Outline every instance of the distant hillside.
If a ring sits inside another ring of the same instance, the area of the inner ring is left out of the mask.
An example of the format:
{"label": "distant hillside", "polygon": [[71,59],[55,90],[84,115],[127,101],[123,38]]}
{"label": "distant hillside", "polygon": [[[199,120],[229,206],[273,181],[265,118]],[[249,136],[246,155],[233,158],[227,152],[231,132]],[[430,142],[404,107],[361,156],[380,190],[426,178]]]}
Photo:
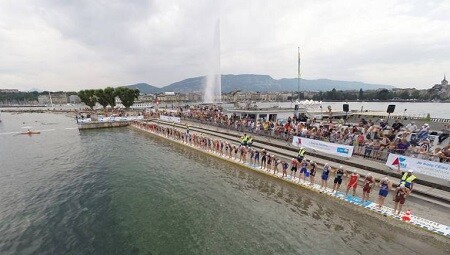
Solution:
{"label": "distant hillside", "polygon": [[157,93],[162,92],[160,88],[150,85],[146,83],[137,83],[139,84],[128,85],[124,87],[126,87],[135,89],[139,89],[140,92],[146,94],[153,94]]}
{"label": "distant hillside", "polygon": [[[221,77],[222,85],[222,92],[226,93],[236,90],[240,90],[245,92],[252,91],[258,91],[262,92],[273,91],[277,92],[284,91],[297,91],[297,78],[274,79],[268,75],[243,74],[237,75],[228,74]],[[309,80],[301,79],[300,86],[300,91],[328,91],[334,88],[338,90],[358,90],[361,88],[364,90],[373,90],[383,88],[391,89],[395,87],[390,85],[370,84],[361,82],[349,81],[340,81],[325,79]],[[143,83],[126,86],[128,87],[137,88],[143,93],[177,92],[198,92],[203,90],[205,76],[201,76],[199,77],[190,78],[177,82],[173,83],[164,87],[160,88]]]}
{"label": "distant hillside", "polygon": [[[354,81],[341,81],[325,79],[309,80],[301,79],[300,84],[300,91],[328,91],[334,88],[337,90],[358,90],[361,88],[364,90],[374,90],[382,88],[391,89],[396,87],[390,85],[372,84]],[[282,79],[278,80],[280,83],[283,90],[292,91],[297,91],[298,82],[296,78],[292,78],[290,79]]]}
{"label": "distant hillside", "polygon": [[[205,76],[200,76],[202,77],[198,77],[190,78],[177,82],[171,84],[161,88],[164,92],[185,92],[202,91],[204,84]],[[223,76],[222,79],[223,81]]]}

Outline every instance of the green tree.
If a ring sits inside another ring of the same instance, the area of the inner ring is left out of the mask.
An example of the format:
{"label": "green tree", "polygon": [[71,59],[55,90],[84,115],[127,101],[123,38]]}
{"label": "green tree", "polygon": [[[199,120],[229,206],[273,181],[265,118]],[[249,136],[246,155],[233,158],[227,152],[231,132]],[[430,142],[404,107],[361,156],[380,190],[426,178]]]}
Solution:
{"label": "green tree", "polygon": [[399,98],[404,99],[409,99],[410,97],[409,92],[407,91],[403,91],[399,94]]}
{"label": "green tree", "polygon": [[420,91],[418,90],[414,90],[412,93],[411,97],[414,99],[420,99],[421,98]]}
{"label": "green tree", "polygon": [[97,99],[97,102],[101,105],[102,105],[105,110],[109,103],[108,101],[105,93],[103,89],[98,89],[96,90],[95,91],[95,95]]}
{"label": "green tree", "polygon": [[80,100],[92,109],[95,105],[97,101],[97,97],[95,95],[95,90],[82,90],[78,92],[78,96],[80,97]]}
{"label": "green tree", "polygon": [[104,93],[109,105],[112,107],[110,108],[114,108],[116,105],[115,97],[117,96],[115,89],[111,87],[108,87],[104,89]]}
{"label": "green tree", "polygon": [[137,99],[139,95],[139,90],[137,89],[132,89],[124,87],[120,87],[116,89],[117,96],[119,97],[123,105],[128,109],[134,103],[135,99]]}
{"label": "green tree", "polygon": [[385,89],[383,89],[379,91],[378,90],[377,97],[380,100],[387,100],[392,99],[392,95],[389,90]]}
{"label": "green tree", "polygon": [[359,100],[363,100],[364,98],[364,93],[362,88],[361,87],[359,91],[358,98]]}

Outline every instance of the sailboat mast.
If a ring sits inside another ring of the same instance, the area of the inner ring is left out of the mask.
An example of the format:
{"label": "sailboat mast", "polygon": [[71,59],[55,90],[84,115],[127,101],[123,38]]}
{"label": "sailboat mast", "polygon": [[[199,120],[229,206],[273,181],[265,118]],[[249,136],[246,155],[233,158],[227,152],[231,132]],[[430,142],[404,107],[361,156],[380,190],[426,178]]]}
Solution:
{"label": "sailboat mast", "polygon": [[298,88],[297,90],[298,96],[297,100],[300,101],[300,47],[298,47],[298,76],[297,78]]}
{"label": "sailboat mast", "polygon": [[53,104],[50,92],[49,90],[48,94],[49,92],[49,97],[51,105],[52,108],[53,106]]}

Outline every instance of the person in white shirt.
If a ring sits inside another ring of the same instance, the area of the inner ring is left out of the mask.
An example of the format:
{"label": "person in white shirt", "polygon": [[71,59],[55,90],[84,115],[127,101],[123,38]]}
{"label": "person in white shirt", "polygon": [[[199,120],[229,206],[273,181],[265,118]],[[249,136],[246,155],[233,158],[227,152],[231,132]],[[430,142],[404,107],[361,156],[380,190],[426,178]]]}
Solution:
{"label": "person in white shirt", "polygon": [[406,126],[406,129],[410,132],[415,132],[417,130],[417,126],[416,126],[415,122],[412,122]]}

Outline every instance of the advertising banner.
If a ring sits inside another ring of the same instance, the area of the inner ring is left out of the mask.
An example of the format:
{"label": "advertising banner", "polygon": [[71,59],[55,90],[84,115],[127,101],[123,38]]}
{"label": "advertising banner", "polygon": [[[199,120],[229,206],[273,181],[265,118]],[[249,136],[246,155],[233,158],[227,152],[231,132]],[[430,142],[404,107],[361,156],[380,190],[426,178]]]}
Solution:
{"label": "advertising banner", "polygon": [[170,116],[160,115],[160,120],[170,122],[180,123],[181,122],[179,117],[174,117]]}
{"label": "advertising banner", "polygon": [[431,176],[443,179],[450,181],[450,165],[448,164],[426,160],[399,155],[390,153],[387,160],[386,165],[393,169],[398,169],[398,165],[400,165],[400,170],[405,171],[410,169],[417,173]]}
{"label": "advertising banner", "polygon": [[353,151],[353,146],[339,144],[326,142],[318,140],[311,139],[297,136],[294,136],[292,144],[295,146],[300,147],[308,148],[325,153],[340,156],[347,158],[351,158]]}

